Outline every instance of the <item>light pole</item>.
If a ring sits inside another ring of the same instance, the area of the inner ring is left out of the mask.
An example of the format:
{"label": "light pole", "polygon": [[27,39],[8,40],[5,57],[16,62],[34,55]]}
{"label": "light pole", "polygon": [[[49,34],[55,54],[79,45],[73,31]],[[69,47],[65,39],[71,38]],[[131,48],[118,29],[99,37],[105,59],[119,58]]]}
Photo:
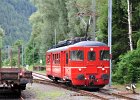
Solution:
{"label": "light pole", "polygon": [[111,86],[112,82],[112,46],[111,48],[112,44],[112,0],[108,0],[108,45],[110,48],[110,52],[109,53],[111,57],[110,62],[110,75],[109,86]]}
{"label": "light pole", "polygon": [[93,17],[92,15],[93,22],[93,26],[92,24],[93,30],[93,36],[92,37],[95,42],[96,32],[96,0],[92,0],[92,4],[93,8],[92,6],[93,12]]}
{"label": "light pole", "polygon": [[56,28],[55,30],[55,47],[56,45]]}

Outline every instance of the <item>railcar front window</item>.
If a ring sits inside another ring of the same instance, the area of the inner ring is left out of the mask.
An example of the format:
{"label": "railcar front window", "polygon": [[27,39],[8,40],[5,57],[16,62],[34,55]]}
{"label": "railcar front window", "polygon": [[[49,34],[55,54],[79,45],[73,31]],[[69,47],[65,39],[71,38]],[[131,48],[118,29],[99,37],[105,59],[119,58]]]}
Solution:
{"label": "railcar front window", "polygon": [[101,50],[100,53],[100,60],[109,60],[110,59],[109,52],[108,50]]}
{"label": "railcar front window", "polygon": [[84,52],[80,50],[74,50],[76,51],[71,51],[70,54],[70,59],[74,61],[79,61],[84,60]]}
{"label": "railcar front window", "polygon": [[89,51],[88,54],[88,60],[91,61],[95,60],[95,52],[93,51]]}

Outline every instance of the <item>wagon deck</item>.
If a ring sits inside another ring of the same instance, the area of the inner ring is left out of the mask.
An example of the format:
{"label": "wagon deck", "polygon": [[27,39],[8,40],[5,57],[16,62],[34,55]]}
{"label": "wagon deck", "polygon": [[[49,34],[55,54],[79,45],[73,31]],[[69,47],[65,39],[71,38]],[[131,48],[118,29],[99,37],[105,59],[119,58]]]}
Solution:
{"label": "wagon deck", "polygon": [[23,70],[23,68],[0,68],[0,85],[4,87],[7,87],[5,86],[10,87],[13,89],[18,89],[20,93],[21,90],[25,90],[26,86],[27,83],[31,83],[33,78],[32,76],[32,72],[31,71]]}

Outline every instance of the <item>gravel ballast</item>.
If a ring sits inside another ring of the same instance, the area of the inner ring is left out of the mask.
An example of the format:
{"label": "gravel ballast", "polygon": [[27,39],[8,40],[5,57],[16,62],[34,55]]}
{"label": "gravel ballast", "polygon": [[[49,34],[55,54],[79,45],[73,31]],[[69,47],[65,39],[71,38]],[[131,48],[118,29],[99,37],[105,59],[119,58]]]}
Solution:
{"label": "gravel ballast", "polygon": [[78,93],[71,91],[61,88],[53,86],[40,84],[36,83],[31,84],[33,85],[29,84],[27,84],[27,86],[26,90],[22,91],[22,97],[26,100],[92,100],[96,98],[85,96],[79,96],[75,95]]}

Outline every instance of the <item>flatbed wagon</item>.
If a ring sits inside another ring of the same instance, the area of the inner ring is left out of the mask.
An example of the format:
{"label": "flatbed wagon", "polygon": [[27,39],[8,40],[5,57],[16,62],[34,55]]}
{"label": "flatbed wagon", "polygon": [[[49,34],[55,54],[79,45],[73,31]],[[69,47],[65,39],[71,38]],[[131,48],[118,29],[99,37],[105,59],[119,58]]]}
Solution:
{"label": "flatbed wagon", "polygon": [[13,89],[11,90],[15,90],[19,92],[20,94],[21,92],[21,90],[25,90],[26,88],[26,84],[28,83],[32,83],[32,78],[33,80],[32,73],[31,71],[28,71],[22,68],[0,68],[0,87],[7,87]]}

